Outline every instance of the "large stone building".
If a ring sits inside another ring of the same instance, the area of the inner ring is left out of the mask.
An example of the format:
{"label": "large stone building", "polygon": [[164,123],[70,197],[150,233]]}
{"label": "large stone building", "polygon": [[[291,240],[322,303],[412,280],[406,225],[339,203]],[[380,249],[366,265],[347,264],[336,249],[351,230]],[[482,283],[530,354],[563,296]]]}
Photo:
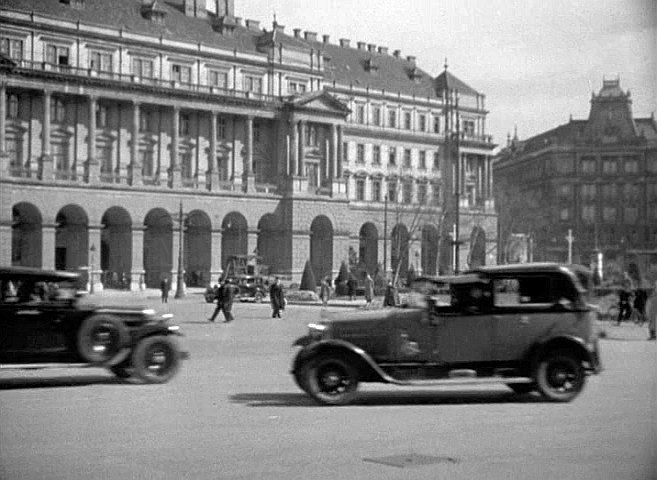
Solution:
{"label": "large stone building", "polygon": [[495,161],[494,170],[496,181],[496,204],[500,212],[500,254],[502,261],[509,261],[509,248],[513,234],[524,234],[531,238],[533,260],[567,261],[570,247],[571,261],[598,266],[598,253],[602,253],[603,269],[608,275],[620,275],[627,270],[636,280],[657,277],[657,125],[654,118],[633,118],[630,93],[622,91],[618,79],[604,80],[600,93],[592,95],[589,118],[585,120],[574,120],[526,140],[510,139]]}
{"label": "large stone building", "polygon": [[182,239],[187,282],[203,286],[221,270],[230,255],[258,253],[272,271],[297,282],[308,259],[317,277],[334,274],[351,253],[371,272],[380,265],[405,271],[409,266],[428,274],[450,269],[451,241],[438,242],[456,217],[453,199],[454,172],[460,172],[461,267],[495,259],[496,219],[492,198],[491,138],[485,134],[485,98],[446,70],[434,78],[419,68],[413,58],[380,46],[340,39],[338,43],[299,28],[288,33],[275,21],[270,30],[235,16],[233,0],[217,0],[212,13],[206,10],[206,0],[3,0],[0,7],[0,263],[63,269],[91,268],[96,288],[120,285],[132,288],[154,286],[177,269],[177,253]]}

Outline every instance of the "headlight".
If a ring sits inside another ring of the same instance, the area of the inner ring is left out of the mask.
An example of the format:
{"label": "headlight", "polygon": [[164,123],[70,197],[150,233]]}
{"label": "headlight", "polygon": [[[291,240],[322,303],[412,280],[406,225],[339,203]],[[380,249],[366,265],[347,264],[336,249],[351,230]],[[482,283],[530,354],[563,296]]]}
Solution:
{"label": "headlight", "polygon": [[316,340],[321,339],[327,329],[327,326],[323,324],[311,323],[308,326],[309,332],[309,336],[314,339]]}

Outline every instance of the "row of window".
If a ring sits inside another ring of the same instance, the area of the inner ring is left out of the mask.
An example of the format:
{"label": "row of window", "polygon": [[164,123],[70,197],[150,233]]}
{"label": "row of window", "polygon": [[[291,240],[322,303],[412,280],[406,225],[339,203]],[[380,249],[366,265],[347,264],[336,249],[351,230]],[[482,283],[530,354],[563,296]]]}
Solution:
{"label": "row of window", "polygon": [[[417,124],[414,126],[413,117],[413,112],[404,110],[401,114],[401,122],[398,118],[398,107],[389,107],[385,108],[386,116],[384,125],[384,107],[377,105],[373,105],[368,109],[366,105],[361,103],[357,103],[351,118],[352,122],[365,125],[365,124],[380,127],[385,126],[389,128],[401,128],[405,130],[413,130],[428,133],[430,120],[432,120],[430,132],[438,134],[441,133],[441,120],[442,114],[417,113]],[[460,128],[465,137],[471,137],[475,135],[475,120],[462,120]]]}
{"label": "row of window", "polygon": [[[579,158],[577,165],[577,173],[588,175],[596,175],[600,174],[604,175],[629,174],[638,174],[641,169],[639,155],[603,155],[599,157],[591,155],[587,155]],[[575,163],[573,157],[561,157],[554,160],[554,172],[561,174],[570,174],[575,173]],[[647,169],[652,172],[657,172],[657,159],[648,162]]]}
{"label": "row of window", "polygon": [[[593,184],[583,184],[579,185],[565,184],[559,185],[557,189],[557,196],[559,201],[564,202],[572,202],[574,198],[575,187],[579,190],[580,197],[583,202],[594,202],[599,197],[606,201],[616,202],[622,199],[628,202],[637,202],[642,196],[642,186],[635,184],[622,184],[608,183],[599,185]],[[650,202],[657,202],[657,184],[650,183],[646,185],[646,195]]]}
{"label": "row of window", "polygon": [[[114,54],[103,50],[90,50],[88,57],[88,69],[98,75],[110,75],[115,73]],[[56,69],[65,70],[73,66],[73,61],[70,48],[66,46],[46,44],[45,49],[45,62]],[[142,80],[156,80],[155,60],[147,57],[131,56],[131,74]],[[5,37],[0,39],[0,52],[16,61],[24,60],[24,47],[23,40]],[[191,64],[170,62],[169,79],[184,84],[191,84],[195,83]],[[207,67],[205,81],[207,86],[223,89],[229,89],[229,69]],[[244,74],[242,79],[244,91],[263,94],[263,75],[253,74]],[[289,94],[305,93],[308,83],[304,80],[296,78],[287,80],[287,89]]]}
{"label": "row of window", "polygon": [[[639,220],[640,208],[635,205],[619,207],[617,204],[605,204],[599,210],[597,205],[588,203],[580,206],[579,216],[582,222],[589,224],[594,224],[597,220],[601,220],[605,223],[617,223],[634,224]],[[569,222],[574,220],[575,207],[571,205],[563,205],[559,207],[559,220],[563,222]],[[657,220],[657,203],[652,205],[648,210],[648,220],[653,221]],[[601,214],[598,219],[598,212]]]}
{"label": "row of window", "polygon": [[410,180],[400,182],[392,181],[387,181],[386,198],[383,197],[383,180],[376,178],[370,180],[370,195],[367,199],[366,188],[368,180],[364,178],[356,178],[355,183],[355,194],[354,199],[358,201],[364,201],[381,202],[385,200],[394,203],[427,205],[432,205],[436,206],[440,204],[440,197],[441,193],[439,185],[432,184],[431,193],[431,198],[428,194],[428,183],[417,183],[417,195],[415,201],[413,198],[413,188],[414,182]]}
{"label": "row of window", "polygon": [[[366,146],[363,144],[356,144],[356,153],[355,164],[366,164]],[[372,165],[382,165],[381,145],[372,145]],[[404,148],[402,155],[402,161],[401,166],[405,168],[412,168],[412,149]],[[418,153],[418,163],[417,168],[424,170],[428,169],[427,160],[427,156],[431,153],[420,149]],[[388,147],[388,166],[398,166],[397,152],[397,148],[393,147]],[[439,170],[440,166],[440,153],[438,151],[433,152],[432,163],[432,169]],[[343,158],[346,163],[350,162],[349,150],[349,146],[348,142],[343,142]]]}

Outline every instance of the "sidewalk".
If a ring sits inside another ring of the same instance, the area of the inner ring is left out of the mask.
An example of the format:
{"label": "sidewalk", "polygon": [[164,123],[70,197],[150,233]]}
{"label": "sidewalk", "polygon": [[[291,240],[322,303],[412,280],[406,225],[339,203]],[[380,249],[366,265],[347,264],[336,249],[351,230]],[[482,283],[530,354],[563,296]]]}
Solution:
{"label": "sidewalk", "polygon": [[625,322],[618,325],[614,322],[598,322],[598,326],[601,332],[601,338],[612,340],[635,341],[647,341],[648,337],[648,330],[647,323],[642,326]]}

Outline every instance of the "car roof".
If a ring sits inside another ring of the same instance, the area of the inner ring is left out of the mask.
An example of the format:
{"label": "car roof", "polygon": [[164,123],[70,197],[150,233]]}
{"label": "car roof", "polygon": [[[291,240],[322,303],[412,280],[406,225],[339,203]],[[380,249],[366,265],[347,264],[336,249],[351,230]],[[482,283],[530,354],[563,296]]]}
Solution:
{"label": "car roof", "polygon": [[487,266],[483,266],[467,271],[466,274],[477,273],[488,275],[499,275],[525,273],[556,273],[560,272],[585,273],[589,273],[589,270],[584,266],[572,264],[565,264],[546,262],[537,262],[535,263],[522,263]]}
{"label": "car roof", "polygon": [[51,270],[46,270],[30,267],[4,267],[0,267],[0,276],[21,277],[30,277],[42,281],[67,281],[76,280],[81,276],[75,272]]}

